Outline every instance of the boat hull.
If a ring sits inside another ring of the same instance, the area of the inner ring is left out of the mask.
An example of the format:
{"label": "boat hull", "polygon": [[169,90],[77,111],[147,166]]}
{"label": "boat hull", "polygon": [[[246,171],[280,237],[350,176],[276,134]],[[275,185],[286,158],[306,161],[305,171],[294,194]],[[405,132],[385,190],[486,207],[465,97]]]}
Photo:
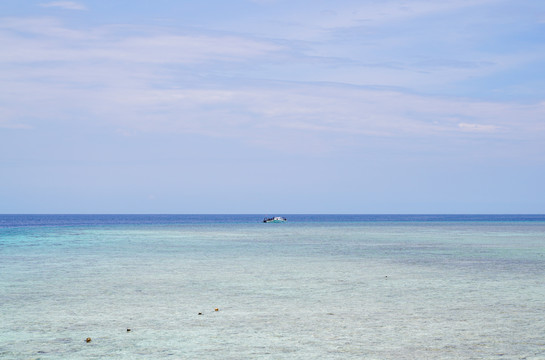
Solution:
{"label": "boat hull", "polygon": [[287,221],[287,219],[282,217],[276,217],[272,218],[266,218],[262,221],[265,223],[279,223]]}

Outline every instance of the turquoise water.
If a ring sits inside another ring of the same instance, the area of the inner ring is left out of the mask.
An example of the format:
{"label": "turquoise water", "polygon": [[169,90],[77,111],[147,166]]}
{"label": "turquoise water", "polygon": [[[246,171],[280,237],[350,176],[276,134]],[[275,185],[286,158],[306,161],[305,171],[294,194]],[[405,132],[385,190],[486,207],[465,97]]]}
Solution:
{"label": "turquoise water", "polygon": [[0,216],[0,359],[269,359],[545,359],[545,216],[288,216],[287,223],[263,224],[259,215],[200,216],[52,216]]}

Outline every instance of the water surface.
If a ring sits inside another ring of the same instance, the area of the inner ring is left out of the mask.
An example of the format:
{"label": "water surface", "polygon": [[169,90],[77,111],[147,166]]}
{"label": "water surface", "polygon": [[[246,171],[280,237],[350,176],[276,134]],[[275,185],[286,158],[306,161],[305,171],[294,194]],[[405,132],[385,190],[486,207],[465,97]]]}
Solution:
{"label": "water surface", "polygon": [[262,224],[263,215],[0,215],[0,359],[147,359],[151,358],[224,359],[258,358],[291,359],[545,359],[545,215],[292,215],[287,217],[287,223]]}

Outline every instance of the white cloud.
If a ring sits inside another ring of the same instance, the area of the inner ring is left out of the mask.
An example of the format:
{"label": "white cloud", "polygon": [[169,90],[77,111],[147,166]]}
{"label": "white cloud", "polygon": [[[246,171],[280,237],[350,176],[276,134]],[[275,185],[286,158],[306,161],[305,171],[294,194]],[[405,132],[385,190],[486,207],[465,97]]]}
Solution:
{"label": "white cloud", "polygon": [[[277,83],[272,86],[265,83],[252,86],[242,86],[219,89],[189,88],[185,89],[149,89],[144,86],[121,88],[114,83],[120,79],[112,79],[110,86],[99,93],[84,92],[76,96],[74,103],[84,96],[89,102],[86,112],[93,113],[92,118],[107,119],[111,126],[125,131],[197,133],[210,136],[242,138],[257,142],[272,138],[280,138],[286,134],[304,134],[307,139],[321,139],[320,146],[329,143],[331,138],[347,136],[410,139],[426,138],[447,139],[463,138],[468,132],[486,138],[514,139],[526,137],[530,134],[543,133],[540,105],[520,105],[512,103],[478,102],[461,99],[437,98],[399,92],[314,84]],[[512,119],[524,119],[515,124]]]}
{"label": "white cloud", "polygon": [[389,0],[390,1],[368,2],[359,6],[349,14],[345,14],[343,23],[337,24],[349,26],[361,25],[363,21],[373,24],[380,24],[408,19],[416,18],[430,14],[445,13],[455,11],[459,9],[472,7],[492,2],[495,0],[466,0],[437,2],[431,1],[409,1]]}
{"label": "white cloud", "polygon": [[53,1],[55,2],[44,3],[40,4],[40,6],[45,7],[55,7],[70,10],[87,10],[87,7],[83,4],[71,1]]}
{"label": "white cloud", "polygon": [[176,62],[228,61],[239,61],[260,56],[283,49],[271,43],[232,36],[178,35],[159,35],[147,37],[133,37],[113,45],[117,50],[109,49],[110,53],[104,56],[121,57],[128,61],[161,63]]}
{"label": "white cloud", "polygon": [[[2,41],[8,41],[7,45],[16,46],[17,53],[21,52],[20,50],[31,46],[35,46],[37,42],[45,42],[45,46],[50,46],[49,41],[63,40],[66,41],[78,41],[83,40],[96,39],[97,35],[92,31],[87,32],[70,29],[62,25],[60,21],[54,18],[48,17],[32,18],[0,18],[0,30],[4,30],[2,37]],[[68,42],[62,45],[69,48],[70,43]],[[21,36],[22,33],[26,36]]]}
{"label": "white cloud", "polygon": [[[216,61],[231,62],[245,61],[253,58],[272,54],[283,50],[283,47],[272,42],[230,35],[179,34],[161,33],[149,35],[126,35],[122,37],[115,33],[116,29],[108,28],[91,29],[87,31],[75,31],[62,26],[58,21],[49,18],[27,19],[10,18],[0,22],[0,28],[7,31],[0,34],[4,50],[0,55],[0,61],[19,63],[30,62],[54,61],[63,62],[104,60],[154,64],[169,63],[190,63]],[[33,36],[19,36],[22,32]]]}
{"label": "white cloud", "polygon": [[486,125],[471,123],[459,123],[458,126],[461,129],[465,131],[476,132],[494,132],[496,131],[498,127],[494,125]]}
{"label": "white cloud", "polygon": [[[493,0],[475,0],[441,1],[416,0],[412,1],[396,0],[382,0],[378,1],[333,2],[322,5],[314,5],[310,7],[304,4],[299,7],[289,7],[289,13],[285,14],[280,22],[269,22],[261,23],[257,21],[251,25],[257,32],[262,31],[273,37],[279,34],[286,38],[313,41],[322,41],[331,36],[333,32],[365,27],[374,32],[381,27],[387,34],[391,31],[390,27],[413,21],[420,26],[426,26],[418,21],[427,16],[434,15],[439,16],[496,2]],[[364,41],[369,41],[366,33],[360,38]]]}
{"label": "white cloud", "polygon": [[9,129],[29,130],[34,128],[35,127],[22,123],[16,123],[5,121],[1,121],[0,119],[0,128]]}
{"label": "white cloud", "polygon": [[[325,148],[345,145],[333,138],[365,137],[407,139],[423,138],[452,139],[468,137],[518,139],[543,133],[543,106],[480,101],[459,98],[419,95],[403,90],[403,86],[417,88],[454,81],[485,73],[476,63],[448,59],[405,67],[380,67],[380,57],[374,59],[379,66],[366,66],[356,62],[346,65],[333,61],[330,66],[324,59],[331,54],[326,51],[312,58],[288,51],[297,44],[216,32],[185,32],[169,29],[122,27],[107,27],[73,30],[50,18],[24,19],[10,18],[0,22],[0,39],[4,50],[0,55],[0,79],[3,84],[0,95],[10,110],[1,126],[31,126],[43,121],[71,121],[96,122],[125,134],[144,132],[181,132],[237,138],[269,146],[284,146],[283,137],[304,135],[305,141],[294,141],[291,146]],[[499,67],[522,62],[521,55],[495,56],[495,64],[485,57],[473,59],[490,72]],[[433,68],[434,72],[423,73],[414,70],[419,66]],[[380,84],[384,87],[348,86],[343,84]],[[31,125],[20,125],[20,119]],[[404,60],[393,56],[394,61]]]}

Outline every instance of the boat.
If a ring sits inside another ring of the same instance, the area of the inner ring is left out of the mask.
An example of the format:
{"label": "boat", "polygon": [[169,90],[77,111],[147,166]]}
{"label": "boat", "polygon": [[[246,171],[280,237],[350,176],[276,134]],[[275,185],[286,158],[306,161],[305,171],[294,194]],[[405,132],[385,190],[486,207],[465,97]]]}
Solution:
{"label": "boat", "polygon": [[263,223],[278,223],[287,221],[287,219],[283,217],[275,216],[277,217],[264,218]]}

